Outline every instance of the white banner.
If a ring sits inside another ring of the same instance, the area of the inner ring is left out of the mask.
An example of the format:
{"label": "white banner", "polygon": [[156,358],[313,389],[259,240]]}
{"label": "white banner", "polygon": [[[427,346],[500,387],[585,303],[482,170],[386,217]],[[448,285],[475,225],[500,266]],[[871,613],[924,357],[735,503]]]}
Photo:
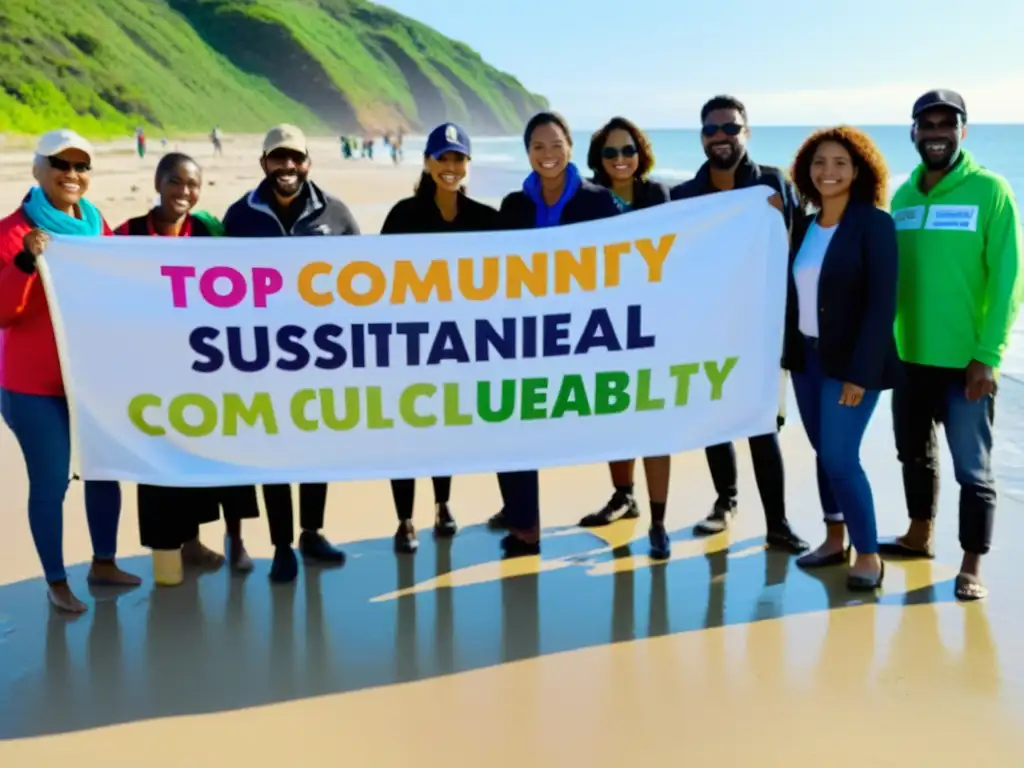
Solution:
{"label": "white banner", "polygon": [[778,411],[787,254],[783,217],[765,201],[772,190],[761,187],[673,203],[607,220],[549,229],[490,233],[278,239],[54,238],[42,269],[54,320],[71,407],[76,466],[81,477],[191,486],[410,477],[546,467],[677,452],[773,431]]}

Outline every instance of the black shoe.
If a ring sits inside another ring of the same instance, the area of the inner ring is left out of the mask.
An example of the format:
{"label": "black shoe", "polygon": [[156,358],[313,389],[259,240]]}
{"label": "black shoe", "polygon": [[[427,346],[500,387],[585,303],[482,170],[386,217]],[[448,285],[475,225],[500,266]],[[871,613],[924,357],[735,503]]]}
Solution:
{"label": "black shoe", "polygon": [[825,554],[820,554],[816,552],[809,553],[797,559],[795,564],[800,568],[809,570],[839,565],[848,564],[851,551],[848,546],[841,551]]}
{"label": "black shoe", "polygon": [[671,555],[671,545],[669,537],[665,528],[661,525],[652,525],[649,530],[650,558],[654,560],[668,560]]}
{"label": "black shoe", "polygon": [[487,522],[488,529],[496,530],[507,530],[508,526],[503,507],[501,510],[489,518]]}
{"label": "black shoe", "polygon": [[414,553],[418,550],[419,542],[417,538],[415,530],[411,523],[401,522],[394,536],[394,548],[397,553],[410,554]]}
{"label": "black shoe", "polygon": [[270,580],[276,583],[289,583],[295,580],[298,570],[298,562],[295,553],[291,547],[277,547],[275,550],[269,574]]}
{"label": "black shoe", "polygon": [[532,543],[526,541],[510,533],[501,539],[501,544],[504,558],[513,558],[527,556],[534,556],[540,554],[540,541]]}
{"label": "black shoe", "polygon": [[449,538],[454,536],[458,529],[457,523],[451,513],[447,503],[438,503],[436,507],[434,530],[436,536],[444,538]]}
{"label": "black shoe", "polygon": [[870,577],[853,574],[849,574],[847,578],[847,588],[852,591],[867,592],[874,591],[881,588],[884,580],[885,572],[885,564],[882,560],[881,568],[877,577]]}
{"label": "black shoe", "polygon": [[703,520],[697,523],[694,527],[694,532],[698,534],[707,535],[711,535],[723,532],[727,530],[737,513],[737,506],[733,503],[728,505],[716,502],[710,514]]}
{"label": "black shoe", "polygon": [[342,565],[345,561],[346,557],[344,552],[330,544],[322,534],[312,531],[302,531],[299,540],[299,548],[304,559],[320,564],[329,565]]}
{"label": "black shoe", "polygon": [[799,555],[806,552],[810,549],[810,545],[793,532],[788,523],[784,523],[767,531],[766,538],[766,543],[768,548],[782,551],[795,555]]}
{"label": "black shoe", "polygon": [[580,520],[579,526],[589,528],[606,526],[619,519],[634,519],[640,516],[634,495],[616,490],[603,508],[597,512],[587,515]]}
{"label": "black shoe", "polygon": [[913,548],[906,545],[901,537],[897,537],[892,539],[880,541],[878,546],[879,554],[906,559],[934,559],[935,555],[934,546],[930,543],[922,549]]}

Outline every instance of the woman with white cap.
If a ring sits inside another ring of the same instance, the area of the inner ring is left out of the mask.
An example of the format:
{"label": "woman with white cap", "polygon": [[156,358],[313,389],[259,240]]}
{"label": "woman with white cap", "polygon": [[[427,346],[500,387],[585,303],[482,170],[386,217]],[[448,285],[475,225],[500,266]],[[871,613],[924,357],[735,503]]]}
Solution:
{"label": "woman with white cap", "polygon": [[[32,535],[49,586],[48,598],[57,609],[80,614],[88,609],[69,589],[62,552],[63,504],[70,475],[70,433],[68,407],[47,300],[37,272],[37,259],[44,253],[50,235],[97,236],[113,234],[98,210],[84,198],[90,183],[93,149],[89,143],[73,131],[57,130],[42,136],[36,150],[32,174],[39,185],[33,187],[17,210],[0,222],[0,413],[21,447],[29,479],[28,517]],[[141,579],[121,570],[115,562],[121,499],[119,484],[109,481],[86,481],[85,506],[94,555],[88,577],[89,583],[137,587]]]}
{"label": "woman with white cap", "polygon": [[[414,195],[398,202],[388,214],[381,230],[381,235],[485,231],[500,229],[497,210],[466,196],[464,183],[468,174],[471,155],[470,137],[461,127],[453,123],[445,123],[432,130],[428,137],[424,152],[424,168],[416,185]],[[391,483],[399,524],[394,540],[396,551],[410,553],[417,551],[418,541],[412,520],[416,479],[393,479]],[[458,528],[449,508],[451,476],[433,478],[435,509],[434,534],[440,537],[453,537]]]}

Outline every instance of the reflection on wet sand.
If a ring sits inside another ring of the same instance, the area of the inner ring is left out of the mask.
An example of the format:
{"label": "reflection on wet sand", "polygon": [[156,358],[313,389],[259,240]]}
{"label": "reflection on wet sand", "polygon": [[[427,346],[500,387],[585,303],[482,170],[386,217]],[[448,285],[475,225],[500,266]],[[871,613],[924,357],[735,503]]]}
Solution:
{"label": "reflection on wet sand", "polygon": [[[523,570],[521,563],[495,563],[499,578],[426,591],[415,589],[419,579],[441,580],[490,562],[495,553],[494,536],[480,529],[466,531],[455,541],[426,542],[417,557],[393,557],[385,539],[359,542],[349,547],[357,566],[338,572],[307,569],[297,586],[271,586],[221,573],[192,576],[180,588],[143,590],[97,601],[95,611],[78,621],[45,620],[38,583],[24,582],[0,588],[0,595],[15,624],[26,629],[6,642],[7,667],[1,737],[7,739],[78,730],[144,719],[222,711],[419,680],[588,647],[748,623],[773,623],[771,631],[760,634],[751,673],[784,676],[785,626],[775,619],[823,611],[830,613],[813,685],[852,692],[848,684],[870,686],[875,653],[875,612],[882,606],[900,606],[912,596],[890,591],[874,605],[846,606],[861,602],[844,589],[841,571],[817,579],[796,570],[785,555],[752,548],[756,541],[701,540],[706,554],[653,565],[624,543],[595,550],[593,537],[582,533],[556,537],[565,567],[500,576],[501,568]],[[700,665],[705,675],[729,679],[733,660],[721,631],[707,631]],[[922,626],[911,628],[913,611],[906,608],[891,646],[893,654],[902,652],[901,635],[920,650]],[[945,590],[912,595],[918,612],[949,596]],[[32,641],[32,626],[47,626],[44,649]],[[270,599],[246,599],[253,589],[269,590]],[[372,598],[393,590],[399,596],[385,601]],[[615,560],[617,567],[607,571],[597,566]],[[624,522],[620,533],[632,535],[632,525]],[[75,658],[84,641],[85,658]]]}

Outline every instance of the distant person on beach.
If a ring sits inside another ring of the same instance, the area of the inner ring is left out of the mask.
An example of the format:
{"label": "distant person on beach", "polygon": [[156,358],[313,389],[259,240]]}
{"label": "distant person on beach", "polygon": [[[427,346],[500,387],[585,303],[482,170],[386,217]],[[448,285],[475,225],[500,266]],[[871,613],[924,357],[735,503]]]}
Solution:
{"label": "distant person on beach", "polygon": [[211,130],[210,138],[213,146],[214,156],[223,156],[222,141],[222,135],[218,125]]}
{"label": "distant person on beach", "polygon": [[895,390],[893,400],[894,429],[910,522],[906,534],[881,544],[881,553],[911,558],[934,558],[934,523],[938,498],[939,460],[934,424],[943,423],[959,487],[959,540],[964,553],[954,592],[959,600],[977,600],[989,592],[980,579],[981,557],[989,552],[997,497],[992,463],[993,431],[997,375],[1020,304],[1022,247],[1021,220],[1012,190],[1006,179],[982,167],[961,144],[967,135],[967,110],[962,96],[950,90],[935,90],[922,95],[912,107],[912,138],[922,161],[896,193],[891,204],[898,234],[900,266],[896,334],[900,357],[905,362],[905,378]]}
{"label": "distant person on beach", "polygon": [[790,371],[802,423],[817,457],[817,483],[827,531],[826,543],[796,561],[802,568],[814,568],[848,562],[845,537],[847,529],[857,557],[846,578],[849,589],[868,591],[881,587],[885,568],[879,556],[875,508],[870,483],[860,461],[861,443],[882,391],[891,389],[900,370],[892,329],[895,318],[898,262],[895,226],[886,208],[888,193],[888,170],[884,159],[872,140],[860,130],[846,126],[815,131],[798,151],[790,174],[803,203],[817,212],[813,215],[798,214],[794,225],[789,267],[783,366]]}
{"label": "distant person on beach", "polygon": [[[381,230],[381,235],[398,234],[443,233],[478,231],[491,231],[499,229],[498,212],[493,208],[466,196],[464,183],[467,176],[471,157],[471,139],[460,126],[449,123],[434,128],[428,136],[423,156],[424,169],[415,188],[415,194],[396,203],[387,215]],[[413,519],[415,479],[392,479],[391,484],[399,525],[394,538],[395,551],[406,553],[415,552],[419,546]],[[452,477],[432,477],[435,506],[434,531],[436,536],[447,538],[456,534],[457,525],[449,506]]]}
{"label": "distant person on beach", "polygon": [[[48,599],[57,609],[76,614],[88,610],[69,588],[63,557],[63,505],[69,482],[71,454],[69,414],[55,338],[44,288],[36,270],[37,259],[44,254],[51,235],[100,236],[112,234],[98,209],[86,200],[95,151],[85,139],[68,129],[45,133],[36,146],[33,173],[36,182],[17,210],[0,223],[0,413],[17,440],[23,454],[29,482],[28,518],[33,538],[48,586]],[[93,554],[88,583],[136,587],[141,579],[120,569],[115,562],[121,502],[120,484],[112,481],[85,481],[85,506]]]}
{"label": "distant person on beach", "polygon": [[[312,165],[306,137],[298,127],[285,124],[271,129],[265,136],[260,164],[266,177],[257,187],[232,205],[224,217],[225,234],[230,237],[270,237],[330,235],[359,235],[359,228],[349,208],[339,200],[326,194],[308,178]],[[297,576],[297,559],[292,547],[294,536],[293,506],[290,485],[263,485],[263,494],[271,537],[275,550],[269,578],[277,582],[290,582]],[[299,540],[300,551],[306,559],[323,564],[341,565],[345,559],[344,553],[330,544],[322,534],[327,492],[327,483],[304,483],[299,486],[301,534]]]}
{"label": "distant person on beach", "polygon": [[139,127],[136,131],[136,143],[137,153],[140,158],[144,158],[146,153],[146,138],[143,127]]}
{"label": "distant person on beach", "polygon": [[[609,189],[618,208],[623,213],[655,206],[669,201],[669,191],[666,186],[647,178],[654,165],[654,155],[648,138],[637,125],[623,117],[615,117],[593,134],[586,159],[595,183]],[[579,524],[583,527],[600,527],[622,518],[638,518],[639,512],[633,491],[635,460],[631,458],[609,463],[614,492],[602,509],[581,519]],[[644,464],[650,501],[652,523],[664,525],[671,466],[671,456],[644,457]]]}
{"label": "distant person on beach", "polygon": [[[532,171],[527,177],[521,190],[510,193],[502,201],[498,219],[502,230],[544,228],[607,218],[618,215],[619,211],[609,190],[584,180],[576,166],[571,162],[572,138],[568,124],[562,116],[553,112],[542,112],[533,116],[526,125],[523,138]],[[539,479],[537,469],[498,473],[504,509],[488,521],[492,527],[508,527],[509,533],[501,542],[506,557],[537,555],[540,551]],[[666,556],[669,547],[667,533],[652,524],[651,537],[652,555]]]}
{"label": "distant person on beach", "polygon": [[[673,200],[685,199],[717,192],[766,184],[777,191],[772,203],[781,210],[789,230],[797,210],[796,193],[780,169],[756,164],[746,153],[750,130],[745,107],[738,99],[725,95],[712,98],[701,109],[701,139],[707,160],[692,179],[673,188],[670,193]],[[803,554],[810,546],[792,531],[786,515],[784,467],[777,431],[748,439],[755,476],[764,511],[767,531],[766,540],[769,547],[795,554]],[[737,512],[738,474],[734,445],[727,443],[706,448],[706,454],[717,498],[709,515],[694,527],[698,534],[708,535],[727,530]]]}
{"label": "distant person on beach", "polygon": [[[208,570],[219,568],[226,558],[203,545],[199,535],[200,525],[219,519],[222,507],[227,531],[225,553],[231,569],[239,573],[252,571],[253,563],[245,549],[241,534],[241,519],[259,517],[258,500],[253,486],[188,488],[138,484],[137,501],[140,543],[153,552],[154,581],[163,587],[182,584],[184,564]],[[190,156],[179,153],[170,153],[159,160],[155,175],[155,187],[159,197],[158,205],[144,215],[128,220],[114,231],[118,236],[208,237],[223,234],[221,224],[208,214],[192,215],[199,200],[202,184],[202,170]]]}

